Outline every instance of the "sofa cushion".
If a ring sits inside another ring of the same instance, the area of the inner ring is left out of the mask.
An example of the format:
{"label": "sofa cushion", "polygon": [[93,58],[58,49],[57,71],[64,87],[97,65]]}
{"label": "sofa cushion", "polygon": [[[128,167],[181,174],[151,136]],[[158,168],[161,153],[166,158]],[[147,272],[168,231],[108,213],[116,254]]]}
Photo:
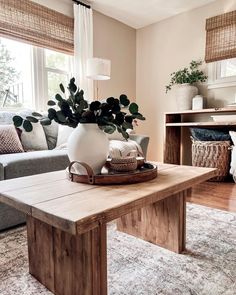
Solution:
{"label": "sofa cushion", "polygon": [[[26,132],[21,126],[20,129],[22,130],[21,139],[22,144],[26,152],[27,151],[32,151],[47,150],[48,146],[44,130],[41,124],[39,123],[33,123],[33,130],[30,132]],[[27,109],[19,112],[18,114],[24,118],[28,116],[32,115],[33,110],[27,110]]]}
{"label": "sofa cushion", "polygon": [[51,125],[45,126],[47,125],[43,125],[43,127],[45,134],[47,142],[48,148],[50,150],[54,149],[56,147],[58,134],[58,130],[59,124],[52,120]]}
{"label": "sofa cushion", "polygon": [[59,125],[58,131],[58,135],[56,147],[57,149],[64,148],[65,145],[67,144],[69,137],[74,130],[74,128],[64,125]]}
{"label": "sofa cushion", "polygon": [[60,170],[64,169],[69,165],[69,161],[66,150],[55,150],[51,151],[48,150],[44,151],[38,151],[23,153],[12,154],[6,155],[0,155],[0,171],[2,174],[0,177],[2,179],[8,179],[26,176],[36,174],[44,173],[52,171]]}
{"label": "sofa cushion", "polygon": [[21,141],[25,151],[32,151],[47,150],[48,148],[45,133],[41,124],[39,123],[33,123],[33,129],[31,132],[27,132],[22,128],[21,127],[22,132],[21,137]]}
{"label": "sofa cushion", "polygon": [[16,130],[14,126],[12,125],[0,125],[0,154],[20,153],[24,151],[18,135]]}

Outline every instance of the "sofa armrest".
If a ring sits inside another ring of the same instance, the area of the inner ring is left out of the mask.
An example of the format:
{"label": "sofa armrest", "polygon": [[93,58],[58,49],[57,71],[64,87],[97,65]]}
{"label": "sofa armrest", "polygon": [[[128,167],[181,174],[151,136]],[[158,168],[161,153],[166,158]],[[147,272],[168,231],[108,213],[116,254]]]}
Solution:
{"label": "sofa armrest", "polygon": [[10,179],[20,177],[37,174],[51,172],[51,171],[62,170],[66,168],[69,164],[69,159],[67,155],[67,150],[45,150],[41,151],[35,151],[24,153],[19,153],[0,155],[0,180],[6,179]]}
{"label": "sofa armrest", "polygon": [[147,154],[147,152],[149,141],[150,138],[148,136],[135,134],[132,134],[128,137],[132,140],[136,141],[141,147],[145,158],[146,158]]}

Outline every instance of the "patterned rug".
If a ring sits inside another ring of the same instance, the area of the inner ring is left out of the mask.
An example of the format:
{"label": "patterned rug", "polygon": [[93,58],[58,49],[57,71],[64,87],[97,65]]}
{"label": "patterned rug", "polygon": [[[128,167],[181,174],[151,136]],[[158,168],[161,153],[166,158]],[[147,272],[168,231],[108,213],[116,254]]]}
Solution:
{"label": "patterned rug", "polygon": [[[108,237],[109,295],[154,295],[158,294],[167,295],[236,295],[236,214],[212,209],[196,205],[188,204],[187,209],[187,250],[184,254],[179,255],[128,235],[116,231],[114,224],[109,225]],[[48,291],[32,277],[28,273],[26,233],[25,226],[0,234],[0,295],[48,295],[53,293]]]}

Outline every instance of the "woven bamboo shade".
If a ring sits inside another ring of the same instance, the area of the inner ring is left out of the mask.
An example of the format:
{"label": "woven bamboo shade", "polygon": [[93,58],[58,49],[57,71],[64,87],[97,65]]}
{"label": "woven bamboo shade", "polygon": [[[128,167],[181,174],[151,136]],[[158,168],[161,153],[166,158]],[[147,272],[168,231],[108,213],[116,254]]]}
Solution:
{"label": "woven bamboo shade", "polygon": [[73,33],[74,19],[48,8],[28,0],[0,0],[0,35],[25,42],[34,45],[59,51],[66,53],[73,54]]}
{"label": "woven bamboo shade", "polygon": [[206,22],[206,29],[207,33],[206,38],[206,51],[205,60],[207,63],[215,61],[227,59],[236,57],[236,10],[231,12],[227,13],[207,19]]}

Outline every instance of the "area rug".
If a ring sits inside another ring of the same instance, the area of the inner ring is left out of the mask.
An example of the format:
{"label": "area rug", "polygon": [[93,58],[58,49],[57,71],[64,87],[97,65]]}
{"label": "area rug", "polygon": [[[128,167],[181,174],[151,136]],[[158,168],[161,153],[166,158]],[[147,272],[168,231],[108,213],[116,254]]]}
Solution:
{"label": "area rug", "polygon": [[[236,214],[208,208],[197,205],[187,204],[187,249],[185,253],[179,255],[128,235],[116,231],[115,224],[110,224],[108,228],[108,261],[109,295],[155,295],[159,294],[166,295],[236,295]],[[52,294],[28,274],[27,247],[25,226],[0,234],[0,295],[35,295],[39,294],[46,295]]]}

